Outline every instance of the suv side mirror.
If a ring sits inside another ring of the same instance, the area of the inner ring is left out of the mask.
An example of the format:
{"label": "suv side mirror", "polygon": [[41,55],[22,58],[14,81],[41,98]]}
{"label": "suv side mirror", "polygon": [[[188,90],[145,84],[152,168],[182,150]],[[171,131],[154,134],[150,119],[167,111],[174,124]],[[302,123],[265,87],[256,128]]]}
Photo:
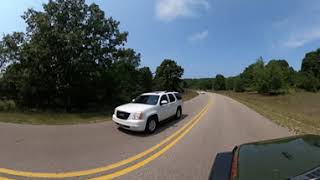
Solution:
{"label": "suv side mirror", "polygon": [[160,103],[160,105],[163,105],[168,104],[168,101],[166,100],[162,100]]}

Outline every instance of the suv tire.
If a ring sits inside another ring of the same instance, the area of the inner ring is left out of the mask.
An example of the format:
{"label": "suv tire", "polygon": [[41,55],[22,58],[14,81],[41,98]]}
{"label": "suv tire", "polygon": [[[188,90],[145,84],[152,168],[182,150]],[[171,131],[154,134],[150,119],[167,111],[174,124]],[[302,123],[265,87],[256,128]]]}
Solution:
{"label": "suv tire", "polygon": [[146,133],[151,134],[155,132],[157,128],[158,124],[158,121],[156,117],[155,116],[151,116],[153,117],[148,118],[146,125],[145,131]]}
{"label": "suv tire", "polygon": [[182,115],[182,111],[181,107],[178,107],[176,111],[175,118],[176,119],[181,119]]}

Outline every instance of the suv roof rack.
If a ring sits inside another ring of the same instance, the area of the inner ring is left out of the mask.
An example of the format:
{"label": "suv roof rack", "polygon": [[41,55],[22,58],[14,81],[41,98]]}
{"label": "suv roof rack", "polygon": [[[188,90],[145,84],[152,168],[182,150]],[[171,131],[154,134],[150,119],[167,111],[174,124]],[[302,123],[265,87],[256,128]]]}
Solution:
{"label": "suv roof rack", "polygon": [[156,93],[157,94],[162,93],[166,93],[166,91],[154,91],[150,93]]}
{"label": "suv roof rack", "polygon": [[158,94],[163,93],[178,93],[180,92],[172,91],[154,91],[152,92],[148,92],[150,93],[154,93]]}

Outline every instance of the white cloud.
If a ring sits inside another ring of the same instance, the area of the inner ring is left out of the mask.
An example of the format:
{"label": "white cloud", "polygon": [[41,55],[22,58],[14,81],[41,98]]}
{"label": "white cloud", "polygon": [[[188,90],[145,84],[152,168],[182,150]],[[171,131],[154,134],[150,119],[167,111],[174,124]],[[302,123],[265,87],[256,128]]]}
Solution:
{"label": "white cloud", "polygon": [[316,28],[309,29],[298,33],[292,33],[290,37],[287,41],[284,42],[284,46],[290,48],[297,48],[303,46],[308,43],[310,43],[317,40],[320,40],[320,27],[316,27]]}
{"label": "white cloud", "polygon": [[189,36],[188,40],[191,41],[198,41],[203,40],[207,38],[209,34],[208,30],[206,30],[199,32],[195,33],[190,36]]}
{"label": "white cloud", "polygon": [[170,21],[175,19],[178,17],[191,17],[196,16],[199,12],[197,11],[204,10],[208,10],[210,6],[209,5],[208,0],[157,0],[156,5],[156,14],[157,18],[163,21]]}
{"label": "white cloud", "polygon": [[302,47],[316,41],[320,41],[320,26],[319,22],[320,14],[320,1],[313,1],[315,2],[305,3],[301,2],[297,4],[298,10],[293,12],[282,18],[272,24],[272,33],[271,35],[273,39],[276,39],[276,46],[283,48],[288,48],[292,49]]}

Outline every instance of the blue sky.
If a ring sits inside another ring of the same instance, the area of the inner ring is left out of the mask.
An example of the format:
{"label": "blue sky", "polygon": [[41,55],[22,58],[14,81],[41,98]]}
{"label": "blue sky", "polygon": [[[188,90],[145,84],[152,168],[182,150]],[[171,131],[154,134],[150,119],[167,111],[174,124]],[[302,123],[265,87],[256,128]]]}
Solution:
{"label": "blue sky", "polygon": [[[172,58],[185,68],[184,78],[212,77],[219,73],[230,76],[239,74],[244,68],[261,56],[267,61],[271,59],[286,59],[296,70],[300,69],[301,61],[306,52],[320,48],[320,0],[270,0],[266,1],[256,0],[134,0],[89,0],[88,3],[95,2],[105,11],[107,16],[111,16],[121,23],[121,30],[129,32],[127,47],[131,47],[142,54],[141,65],[150,67],[154,71],[164,58]],[[0,2],[0,33],[8,33],[25,30],[25,23],[20,17],[27,8],[41,9],[41,3],[46,0],[13,0]]]}

